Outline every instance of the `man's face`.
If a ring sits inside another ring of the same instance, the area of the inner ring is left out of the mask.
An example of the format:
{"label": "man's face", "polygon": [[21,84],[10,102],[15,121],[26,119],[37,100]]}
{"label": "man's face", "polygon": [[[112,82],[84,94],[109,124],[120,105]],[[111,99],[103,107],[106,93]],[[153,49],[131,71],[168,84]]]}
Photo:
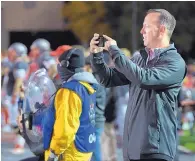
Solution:
{"label": "man's face", "polygon": [[162,39],[162,34],[163,36],[162,30],[164,33],[164,28],[161,28],[165,26],[160,25],[159,20],[160,13],[148,13],[150,14],[146,15],[145,20],[144,18],[143,26],[140,32],[142,34],[143,38],[144,46],[150,48],[155,48],[157,47],[157,43]]}
{"label": "man's face", "polygon": [[35,48],[31,48],[31,50],[29,54],[30,58],[33,59],[37,59],[38,58],[40,54],[40,50],[39,49],[34,47]]}
{"label": "man's face", "polygon": [[8,58],[10,62],[14,62],[17,56],[16,52],[13,50],[9,50],[8,53]]}

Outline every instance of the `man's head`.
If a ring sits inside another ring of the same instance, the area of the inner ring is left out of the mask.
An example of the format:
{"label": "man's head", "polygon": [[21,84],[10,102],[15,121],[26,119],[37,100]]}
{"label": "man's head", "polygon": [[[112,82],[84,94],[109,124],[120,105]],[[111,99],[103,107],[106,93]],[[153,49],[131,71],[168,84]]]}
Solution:
{"label": "man's head", "polygon": [[18,57],[22,57],[27,56],[27,48],[24,44],[17,42],[12,44],[11,44],[9,48],[8,49],[8,57],[9,61],[13,62]]}
{"label": "man's head", "polygon": [[189,59],[187,63],[187,70],[188,74],[190,74],[194,76],[195,76],[195,60],[193,59]]}
{"label": "man's head", "polygon": [[145,46],[152,49],[155,48],[157,48],[166,47],[167,43],[168,45],[173,32],[176,25],[176,21],[174,17],[167,11],[163,9],[150,9],[146,14],[143,24],[143,26],[140,32],[143,36],[144,46]]}
{"label": "man's head", "polygon": [[59,63],[57,69],[58,67],[58,72],[62,80],[62,81],[66,81],[73,75],[78,72],[82,72],[85,65],[85,61],[84,54],[82,50],[76,48],[72,48],[72,49],[66,51],[62,54],[60,56],[58,59]]}
{"label": "man's head", "polygon": [[51,50],[50,43],[45,39],[39,38],[41,39],[36,39],[32,44],[30,48],[31,49],[30,56],[30,57],[37,58],[41,53],[48,52]]}

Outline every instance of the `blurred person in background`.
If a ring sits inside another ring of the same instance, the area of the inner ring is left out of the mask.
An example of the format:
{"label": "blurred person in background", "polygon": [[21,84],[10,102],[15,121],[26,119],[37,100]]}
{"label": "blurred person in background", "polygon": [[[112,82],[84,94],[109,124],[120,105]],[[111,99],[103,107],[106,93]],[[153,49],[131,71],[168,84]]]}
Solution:
{"label": "blurred person in background", "polygon": [[43,65],[42,64],[42,58],[44,58],[44,56],[50,55],[48,54],[51,50],[50,42],[45,39],[41,38],[38,39],[36,39],[32,44],[30,47],[31,51],[30,52],[30,57],[31,55],[31,54],[35,56],[36,59],[37,57],[38,61],[39,66]]}
{"label": "blurred person in background", "polygon": [[183,129],[189,129],[191,135],[194,135],[194,131],[195,117],[194,113],[195,109],[195,60],[191,59],[189,60],[188,61],[187,70],[187,74],[184,80],[183,86],[182,89],[182,94],[180,98],[181,100],[181,104],[184,110],[183,121]]}
{"label": "blurred person in background", "polygon": [[45,152],[45,161],[53,161],[58,157],[62,160],[69,160],[88,161],[91,159],[92,153],[95,149],[96,136],[95,133],[95,111],[94,106],[96,103],[96,85],[98,84],[94,76],[90,73],[83,70],[85,63],[84,53],[80,50],[76,48],[71,49],[66,51],[59,56],[58,72],[63,83],[60,89],[56,92],[54,100],[54,106],[51,108],[56,111],[48,114],[44,119],[44,129],[48,130],[44,132],[44,149],[48,149]]}
{"label": "blurred person in background", "polygon": [[195,60],[191,59],[189,61],[188,59],[187,70],[187,74],[184,80],[183,87],[186,88],[195,88]]}
{"label": "blurred person in background", "polygon": [[[117,100],[116,101],[116,116],[115,125],[117,141],[118,155],[118,160],[123,160],[122,155],[123,136],[124,126],[124,124],[126,111],[128,104],[129,96],[128,89],[128,85],[124,85],[126,86],[121,86],[115,87],[116,89]],[[126,48],[121,48],[122,51],[130,60],[131,56],[131,52]]]}
{"label": "blurred person in background", "polygon": [[194,109],[193,109],[195,105],[195,90],[194,88],[190,88],[182,87],[181,93],[180,96],[180,103],[182,107],[184,112],[183,115],[183,120],[182,129],[185,130],[190,130],[191,135],[195,134],[194,133],[193,130],[194,126],[194,122],[195,120],[193,112],[194,112]]}
{"label": "blurred person in background", "polygon": [[180,90],[177,98],[178,102],[177,115],[177,145],[176,154],[174,158],[174,161],[179,161],[179,152],[180,138],[181,133],[182,129],[182,111],[181,98],[182,90]]}
{"label": "blurred person in background", "polygon": [[[128,86],[121,86],[117,87],[107,88],[106,106],[105,113],[106,121],[105,128],[103,136],[103,155],[105,160],[122,160],[120,153],[122,153],[123,136],[124,120],[127,106],[129,97],[128,90]],[[111,67],[114,65],[110,56],[105,50],[104,53],[104,60],[107,65]],[[125,53],[126,56],[130,58],[131,54],[129,50],[125,48],[120,49]],[[119,158],[116,157],[119,156]]]}
{"label": "blurred person in background", "polygon": [[[102,152],[103,160],[116,161],[117,159],[117,141],[116,134],[115,123],[117,115],[117,110],[116,103],[118,99],[117,96],[117,91],[116,87],[106,88],[106,104],[104,114],[106,120],[105,121],[104,131],[102,135]],[[113,63],[110,56],[107,52],[108,51],[104,51],[103,58],[104,62],[109,66],[113,66]]]}
{"label": "blurred person in background", "polygon": [[195,105],[195,90],[192,88],[186,88],[189,87],[193,87],[190,85],[192,85],[189,80],[187,81],[185,77],[185,82],[182,87],[179,93],[178,98],[178,110],[177,114],[178,124],[177,130],[178,134],[177,139],[177,148],[176,155],[174,159],[174,161],[179,161],[179,152],[180,136],[181,135],[183,134],[183,130],[190,130],[191,135],[193,135],[194,132],[193,131],[194,123],[195,119],[193,113],[194,109],[193,108]]}
{"label": "blurred person in background", "polygon": [[60,81],[60,77],[58,76],[57,69],[57,63],[54,57],[53,57],[49,55],[47,56],[45,56],[42,60],[42,68],[45,68],[46,70],[48,75],[54,83],[57,89],[58,89],[62,82]]}
{"label": "blurred person in background", "polygon": [[[102,158],[102,152],[101,148],[102,142],[102,134],[104,130],[105,118],[104,113],[105,109],[106,97],[106,88],[99,84],[97,87],[96,94],[96,98],[95,115],[95,119],[96,137],[96,147],[94,152],[93,153],[91,161],[103,161]],[[91,73],[92,72],[91,68],[90,59],[88,55],[85,60],[85,65],[84,70]]]}
{"label": "blurred person in background", "polygon": [[11,132],[11,128],[9,124],[9,115],[8,104],[7,106],[8,101],[9,100],[5,99],[7,96],[7,85],[9,78],[9,73],[11,69],[11,62],[7,59],[9,58],[4,55],[2,59],[1,60],[1,98],[2,98],[4,99],[1,99],[1,106],[2,122],[2,131],[5,132]]}
{"label": "blurred person in background", "polygon": [[140,32],[142,35],[145,49],[141,50],[139,55],[134,56],[130,59],[125,56],[117,46],[116,41],[105,35],[103,35],[106,40],[104,49],[108,50],[112,58],[114,64],[114,68],[110,68],[104,63],[102,55],[102,48],[98,47],[98,42],[99,34],[95,34],[90,43],[90,46],[92,69],[98,81],[108,87],[112,87],[124,85],[129,85],[129,104],[126,113],[124,129],[123,154],[124,161],[137,160],[141,161],[145,160],[156,161],[172,161],[176,155],[177,121],[176,117],[177,113],[177,97],[186,73],[186,66],[184,61],[175,48],[174,44],[170,43],[171,36],[174,30],[176,23],[175,18],[167,11],[163,9],[151,9],[146,14],[142,28]]}
{"label": "blurred person in background", "polygon": [[34,41],[30,47],[30,54],[29,52],[30,63],[28,77],[30,77],[30,75],[40,68],[44,67],[43,66],[43,62],[46,56],[50,55],[51,47],[49,41],[45,40],[47,39],[39,38]]}
{"label": "blurred person in background", "polygon": [[14,150],[13,148],[12,153],[17,154],[23,153],[24,149],[24,146],[25,142],[23,138],[19,133],[19,131],[17,121],[19,115],[18,110],[18,102],[20,95],[20,89],[23,84],[26,80],[26,79],[28,68],[27,48],[24,44],[17,42],[12,44],[11,45],[8,49],[8,59],[11,64],[11,66],[10,71],[8,75],[7,90],[7,97],[4,99],[7,101],[7,105],[9,110],[10,120],[10,124],[15,131],[17,135],[14,142],[15,144]]}

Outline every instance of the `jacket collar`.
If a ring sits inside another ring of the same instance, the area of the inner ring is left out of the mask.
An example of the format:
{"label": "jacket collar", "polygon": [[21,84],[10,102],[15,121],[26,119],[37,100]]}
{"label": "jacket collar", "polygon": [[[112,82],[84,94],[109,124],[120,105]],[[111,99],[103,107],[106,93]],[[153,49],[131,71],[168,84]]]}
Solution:
{"label": "jacket collar", "polygon": [[[174,43],[172,43],[168,46],[170,47],[164,48],[162,48],[154,49],[155,58],[157,56],[159,56],[163,53],[164,53],[169,50],[176,50],[175,45],[174,47]],[[149,50],[146,48],[140,50],[140,55],[141,55],[143,59],[147,60],[148,56],[148,54]]]}

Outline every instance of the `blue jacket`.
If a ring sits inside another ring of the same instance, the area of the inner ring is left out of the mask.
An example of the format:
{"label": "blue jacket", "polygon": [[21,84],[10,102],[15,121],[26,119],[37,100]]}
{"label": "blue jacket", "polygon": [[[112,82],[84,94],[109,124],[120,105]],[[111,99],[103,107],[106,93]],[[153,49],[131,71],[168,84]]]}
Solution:
{"label": "blue jacket", "polygon": [[[77,73],[71,77],[69,81],[64,83],[61,88],[57,91],[53,102],[46,115],[44,117],[43,130],[44,137],[43,135],[45,154],[46,161],[51,149],[58,155],[63,153],[65,161],[71,158],[75,160],[81,159],[82,160],[88,160],[92,154],[95,148],[96,137],[95,134],[95,116],[96,90],[97,82],[91,73],[87,73],[83,72],[81,73]],[[81,78],[90,79],[85,81]],[[75,77],[79,75],[79,78]]]}

